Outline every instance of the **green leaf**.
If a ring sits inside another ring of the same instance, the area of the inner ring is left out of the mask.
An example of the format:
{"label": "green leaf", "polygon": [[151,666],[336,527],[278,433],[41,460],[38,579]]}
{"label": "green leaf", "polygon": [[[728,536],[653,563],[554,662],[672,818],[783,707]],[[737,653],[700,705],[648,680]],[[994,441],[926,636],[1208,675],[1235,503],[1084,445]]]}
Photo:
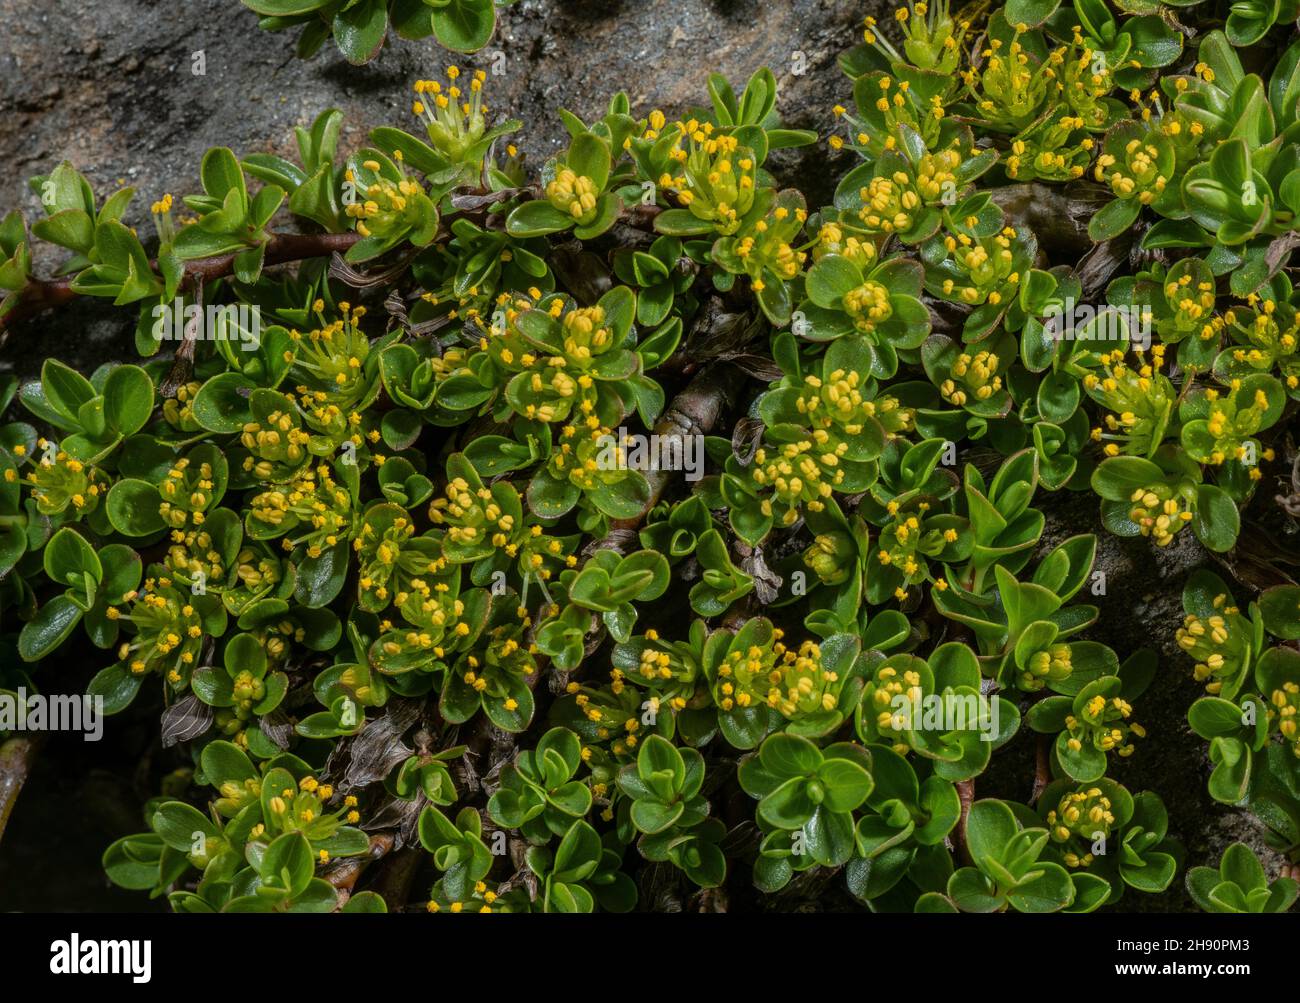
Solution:
{"label": "green leaf", "polygon": [[162,500],[156,485],[138,479],[126,478],[114,484],[108,493],[106,504],[108,519],[116,531],[127,537],[146,537],[162,531],[165,526],[159,508]]}
{"label": "green leaf", "polygon": [[89,255],[94,245],[94,222],[89,213],[82,209],[66,209],[54,213],[45,219],[36,221],[32,226],[32,233],[43,240],[69,249],[83,255]]}
{"label": "green leaf", "polygon": [[82,375],[56,359],[50,358],[43,364],[41,378],[44,400],[61,415],[69,420],[74,420],[82,406],[97,396],[95,389]]}
{"label": "green leaf", "polygon": [[1013,25],[1024,24],[1031,28],[1039,26],[1054,14],[1060,4],[1060,0],[1008,0],[1003,12],[1008,24]]}
{"label": "green leaf", "polygon": [[1121,862],[1120,870],[1123,880],[1132,887],[1146,893],[1153,894],[1161,892],[1168,888],[1176,875],[1178,867],[1176,859],[1169,854],[1152,852],[1143,857],[1143,866],[1137,867],[1126,861]]}
{"label": "green leaf", "polygon": [[244,5],[257,14],[270,17],[284,17],[308,13],[326,6],[330,0],[240,0]]}
{"label": "green leaf", "polygon": [[957,908],[964,912],[979,913],[990,913],[1002,910],[1005,901],[997,894],[990,880],[974,867],[962,867],[951,875],[946,888],[947,894]]}
{"label": "green leaf", "polygon": [[812,776],[824,762],[822,754],[810,740],[783,733],[770,736],[763,744],[759,756],[763,766],[772,774],[783,778]]}
{"label": "green leaf", "polygon": [[1300,640],[1300,586],[1292,585],[1280,585],[1268,589],[1261,594],[1259,601],[1259,608],[1266,630],[1277,637],[1286,640]]}
{"label": "green leaf", "polygon": [[824,804],[830,812],[849,812],[858,808],[871,792],[873,784],[871,776],[863,766],[852,760],[833,758],[825,761],[817,771],[817,776],[826,788]]}
{"label": "green leaf", "polygon": [[472,53],[482,48],[490,39],[495,26],[495,12],[492,0],[451,0],[444,7],[435,6],[432,15],[434,33],[439,43],[445,47],[459,52]]}
{"label": "green leaf", "polygon": [[1137,219],[1141,206],[1137,199],[1114,199],[1093,215],[1088,224],[1088,236],[1095,242],[1101,242],[1114,238],[1131,228]]}
{"label": "green leaf", "polygon": [[1099,779],[1106,773],[1106,754],[1089,743],[1084,743],[1079,750],[1071,749],[1068,743],[1069,739],[1068,732],[1063,731],[1057,738],[1054,748],[1063,770],[1072,778],[1080,782],[1088,783]]}
{"label": "green leaf", "polygon": [[1215,485],[1203,484],[1197,487],[1197,502],[1192,523],[1193,532],[1206,547],[1215,552],[1225,552],[1231,549],[1235,543],[1240,530],[1240,515],[1235,503],[1227,493]]}
{"label": "green leaf", "polygon": [[104,575],[100,560],[94,548],[75,530],[69,527],[65,527],[54,534],[46,545],[43,555],[44,568],[47,575],[55,581],[75,589],[82,589],[87,574],[97,585]]}
{"label": "green leaf", "polygon": [[509,235],[517,237],[528,237],[539,236],[567,229],[573,225],[573,218],[546,201],[536,200],[518,205],[507,217],[506,228]]}
{"label": "green leaf", "polygon": [[294,595],[298,602],[311,608],[320,608],[332,601],[341,591],[348,572],[348,560],[350,551],[346,543],[340,542],[337,546],[324,550],[317,558],[307,557],[299,564]]}
{"label": "green leaf", "polygon": [[681,802],[667,804],[654,800],[642,799],[633,802],[630,811],[631,820],[639,831],[649,834],[660,833],[672,826],[683,813],[685,805]]}
{"label": "green leaf", "polygon": [[588,132],[575,136],[571,143],[566,160],[568,166],[577,174],[591,179],[597,192],[603,191],[609,175],[611,159],[608,144],[595,134]]}
{"label": "green leaf", "polygon": [[177,801],[168,801],[159,806],[152,817],[152,827],[167,846],[188,855],[197,844],[201,845],[200,836],[204,839],[219,837],[219,831],[208,817],[189,804]]}
{"label": "green leaf", "polygon": [[806,282],[808,295],[817,306],[827,309],[841,309],[844,297],[863,283],[862,271],[847,258],[832,254],[822,258],[809,271]]}
{"label": "green leaf", "polygon": [[837,813],[821,805],[803,827],[808,854],[819,864],[829,867],[838,867],[847,862],[854,853],[856,843],[852,817],[849,813]]}
{"label": "green leaf", "polygon": [[128,436],[138,432],[150,418],[154,404],[154,386],[147,373],[135,365],[122,365],[114,368],[105,381],[103,394],[106,420],[109,427],[119,435]]}
{"label": "green leaf", "polygon": [[658,214],[653,225],[658,233],[671,236],[698,236],[713,233],[713,225],[710,221],[702,220],[686,209],[668,209]]}
{"label": "green leaf", "polygon": [[603,513],[614,519],[635,519],[642,515],[649,506],[651,499],[651,491],[645,476],[638,471],[628,471],[627,476],[613,484],[599,484],[588,493],[591,502]]}
{"label": "green leaf", "polygon": [[246,188],[241,167],[238,160],[230,149],[223,147],[208,149],[201,163],[201,180],[206,193],[219,201],[223,201],[232,190],[243,199],[246,200]]}
{"label": "green leaf", "polygon": [[264,883],[287,890],[293,898],[305,892],[313,877],[315,865],[311,847],[306,837],[299,832],[287,832],[275,839],[266,850],[259,869]]}
{"label": "green leaf", "polygon": [[1225,851],[1221,860],[1220,873],[1223,880],[1231,882],[1247,893],[1267,887],[1268,883],[1263,867],[1253,851],[1243,843],[1233,843]]}
{"label": "green leaf", "polygon": [[1069,905],[1074,897],[1074,887],[1068,872],[1057,864],[1041,863],[1035,864],[1035,870],[1040,872],[1038,877],[1017,886],[1008,896],[1008,900],[1016,910],[1022,912],[1043,913],[1059,911]]}
{"label": "green leaf", "polygon": [[154,833],[124,837],[114,842],[105,852],[102,859],[102,865],[110,881],[122,888],[137,891],[149,891],[159,883],[159,862],[164,844]]}
{"label": "green leaf", "polygon": [[87,686],[86,695],[91,698],[102,697],[104,714],[115,714],[126,708],[133,701],[143,682],[143,676],[130,673],[125,666],[119,663],[104,669],[95,675]]}
{"label": "green leaf", "polygon": [[978,864],[985,858],[1000,860],[1005,848],[1019,830],[1015,817],[1005,803],[996,800],[986,799],[973,803],[967,821],[967,846],[973,860]]}
{"label": "green leaf", "polygon": [[382,47],[388,24],[388,0],[360,0],[362,1],[342,10],[334,16],[333,27],[335,41],[340,51],[351,64],[360,65],[372,60]]}
{"label": "green leaf", "polygon": [[249,401],[251,393],[258,386],[253,380],[238,372],[224,372],[204,382],[195,398],[193,405],[194,419],[207,431],[224,434],[238,433],[251,418]]}
{"label": "green leaf", "polygon": [[581,881],[589,877],[599,865],[602,849],[600,837],[586,821],[578,820],[571,825],[561,840],[556,850],[552,874],[554,880],[569,883]]}
{"label": "green leaf", "polygon": [[622,199],[618,195],[611,193],[605,193],[597,202],[596,213],[593,219],[587,223],[575,226],[574,231],[574,236],[583,241],[592,240],[604,233],[616,222],[623,209]]}
{"label": "green leaf", "polygon": [[1236,704],[1230,701],[1215,697],[1203,697],[1194,702],[1188,713],[1188,720],[1193,730],[1201,737],[1207,739],[1236,733],[1243,728],[1243,709]]}
{"label": "green leaf", "polygon": [[789,830],[799,829],[811,818],[818,805],[809,794],[810,783],[802,777],[791,777],[775,789],[759,802],[758,813],[763,821],[774,827]]}
{"label": "green leaf", "polygon": [[69,635],[83,615],[83,610],[70,597],[59,595],[53,597],[42,606],[31,620],[23,626],[18,642],[19,655],[26,662],[40,661],[58,648]]}
{"label": "green leaf", "polygon": [[232,743],[217,739],[204,747],[200,761],[204,775],[211,784],[218,787],[224,782],[231,781],[241,784],[245,781],[258,778],[258,774],[245,752]]}
{"label": "green leaf", "polygon": [[387,905],[384,899],[377,893],[370,891],[364,891],[352,895],[341,909],[342,913],[387,913]]}

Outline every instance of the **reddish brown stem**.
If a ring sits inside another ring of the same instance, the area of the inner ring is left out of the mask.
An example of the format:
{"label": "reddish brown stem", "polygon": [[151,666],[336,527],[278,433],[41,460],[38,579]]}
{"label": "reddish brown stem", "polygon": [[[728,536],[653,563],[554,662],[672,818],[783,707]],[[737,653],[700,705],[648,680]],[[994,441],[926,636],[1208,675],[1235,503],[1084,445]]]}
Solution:
{"label": "reddish brown stem", "polygon": [[1051,783],[1050,749],[1047,735],[1038,735],[1036,743],[1036,763],[1034,783],[1030,799],[1030,804],[1036,804],[1043,791]]}
{"label": "reddish brown stem", "polygon": [[959,797],[960,807],[960,815],[957,830],[959,849],[963,862],[973,864],[967,841],[967,826],[969,813],[975,796],[973,779],[956,782],[956,789]]}
{"label": "reddish brown stem", "polygon": [[[360,236],[353,232],[314,234],[277,234],[272,236],[266,246],[264,265],[275,265],[344,252],[359,240]],[[55,279],[33,279],[17,294],[18,304],[0,320],[0,332],[19,321],[75,299],[79,294],[72,288],[73,276]],[[185,273],[181,283],[181,289],[192,288],[196,282],[205,284],[233,273],[236,253],[189,260],[183,264]],[[158,267],[155,260],[150,266]]]}
{"label": "reddish brown stem", "polygon": [[[685,438],[694,435],[702,436],[712,431],[724,411],[732,405],[746,375],[741,369],[726,362],[718,362],[697,373],[687,387],[674,398],[652,429],[663,440],[677,439],[680,443],[681,455],[685,455]],[[634,541],[636,531],[652,508],[657,504],[674,473],[662,469],[645,473],[650,487],[650,499],[640,516],[632,519],[612,520],[610,533],[602,540],[585,548],[590,552],[604,548],[623,550],[621,543]]]}
{"label": "reddish brown stem", "polygon": [[371,835],[368,853],[359,857],[346,858],[327,875],[327,879],[337,890],[350,894],[361,874],[370,863],[381,859],[391,851],[395,841],[392,833],[382,832]]}
{"label": "reddish brown stem", "polygon": [[36,740],[24,737],[14,737],[0,745],[0,838],[2,836],[19,794],[29,775],[35,760],[38,744]]}
{"label": "reddish brown stem", "polygon": [[[359,234],[350,231],[342,233],[302,234],[285,233],[272,235],[266,246],[264,265],[274,265],[345,252],[362,238]],[[80,295],[72,287],[73,275],[56,279],[32,279],[17,295],[18,302],[8,313],[0,317],[0,334],[19,321],[73,300]],[[231,274],[237,253],[190,260],[184,263],[185,274],[180,289],[190,289],[197,280],[206,283]],[[653,222],[659,211],[658,207],[637,205],[624,210],[623,221],[635,228],[653,232]],[[486,205],[463,214],[470,217],[486,215]],[[438,240],[446,240],[450,232],[444,227],[439,230]],[[493,193],[497,199],[510,193]],[[157,271],[157,264],[155,259],[149,264]],[[470,197],[485,193],[469,193]]]}

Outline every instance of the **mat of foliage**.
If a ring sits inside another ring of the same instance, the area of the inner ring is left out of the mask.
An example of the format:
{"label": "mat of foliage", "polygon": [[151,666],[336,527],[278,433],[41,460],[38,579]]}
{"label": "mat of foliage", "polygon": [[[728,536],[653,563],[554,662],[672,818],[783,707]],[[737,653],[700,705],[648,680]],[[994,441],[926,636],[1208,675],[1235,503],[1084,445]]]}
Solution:
{"label": "mat of foliage", "polygon": [[[709,74],[698,105],[674,119],[615,94],[596,122],[559,109],[568,147],[533,173],[510,140],[523,124],[488,106],[486,71],[458,65],[413,86],[414,130],[376,125],[362,149],[340,151],[338,111],[296,131],[298,158],[208,150],[198,193],[153,202],[151,236],[133,226],[132,189],[99,195],[70,163],[31,180],[45,215],[0,223],[0,325],[16,330],[85,295],[137,312],[135,363],[82,372],[49,358],[38,381],[0,385],[29,415],[0,428],[0,609],[13,655],[0,662],[0,684],[11,701],[47,689],[40,664],[83,637],[104,653],[87,691],[111,716],[162,694],[161,739],[189,759],[145,810],[145,831],[104,848],[107,878],[184,911],[572,911],[776,907],[819,887],[874,911],[1090,911],[1180,885],[1209,912],[1284,912],[1295,902],[1300,844],[1300,586],[1196,571],[1183,590],[1179,665],[1107,645],[1093,534],[1042,543],[1046,499],[1069,491],[1095,494],[1105,531],[1162,548],[1189,534],[1231,566],[1257,526],[1300,513],[1300,497],[1257,490],[1294,450],[1287,434],[1300,398],[1300,322],[1289,270],[1300,200],[1300,43],[1290,44],[1295,4],[1235,4],[1223,23],[1195,4],[1016,1],[990,14],[910,2],[841,56],[845,96],[819,135],[783,126],[771,70],[740,84]],[[1254,814],[1287,864],[1279,874],[1239,842],[1214,859],[1191,859],[1170,832],[1161,790],[1127,790],[1113,766],[1162,742],[1141,725],[1143,694],[1169,672],[1191,672],[1207,691],[1186,713],[1211,759],[1210,797]],[[492,36],[492,4],[365,1],[339,13],[311,0],[256,0],[265,28],[301,26],[304,58],[331,39],[353,63],[373,58],[391,30],[471,52]],[[769,156],[822,141],[859,158],[823,207],[775,181]],[[1017,733],[1037,736],[1028,802],[979,795],[982,780]],[[19,735],[4,745],[3,824],[37,743]],[[56,275],[34,274],[33,241],[63,250]]]}

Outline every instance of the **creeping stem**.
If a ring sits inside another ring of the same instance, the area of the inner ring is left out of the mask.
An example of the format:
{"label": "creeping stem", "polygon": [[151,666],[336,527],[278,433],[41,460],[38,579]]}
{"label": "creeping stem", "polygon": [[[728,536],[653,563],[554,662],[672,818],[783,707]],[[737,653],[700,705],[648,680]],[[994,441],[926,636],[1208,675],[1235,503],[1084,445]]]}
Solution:
{"label": "creeping stem", "polygon": [[963,861],[968,864],[974,863],[969,850],[967,839],[967,829],[969,813],[974,800],[974,780],[966,780],[955,783],[960,805],[960,815],[957,830],[958,844]]}
{"label": "creeping stem", "polygon": [[[313,234],[275,234],[266,243],[264,265],[281,264],[344,252],[361,238],[354,232]],[[55,279],[32,279],[18,294],[18,304],[0,319],[0,333],[18,321],[71,301],[79,295],[72,285],[74,276]],[[184,263],[184,276],[180,288],[187,289],[197,284],[206,284],[232,273],[237,254],[229,254],[194,259]],[[157,267],[156,261],[150,264]]]}
{"label": "creeping stem", "polygon": [[[652,430],[664,441],[674,438],[680,441],[691,435],[705,435],[712,431],[721,416],[735,401],[746,375],[740,368],[720,360],[700,371],[670,403]],[[637,530],[647,514],[659,501],[673,474],[662,469],[645,472],[650,488],[650,499],[644,511],[637,518],[611,521],[609,535],[584,549],[590,554],[602,549],[614,549],[622,552],[634,539]]]}
{"label": "creeping stem", "polygon": [[14,737],[0,745],[0,838],[2,838],[6,825],[13,810],[17,798],[34,764],[38,744],[35,739],[24,737]]}

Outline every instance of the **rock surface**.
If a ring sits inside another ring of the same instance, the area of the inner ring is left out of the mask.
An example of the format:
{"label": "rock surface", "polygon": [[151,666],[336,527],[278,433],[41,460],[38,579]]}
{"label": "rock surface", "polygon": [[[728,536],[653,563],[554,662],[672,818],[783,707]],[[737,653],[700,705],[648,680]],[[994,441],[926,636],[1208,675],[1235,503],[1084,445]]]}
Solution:
{"label": "rock surface", "polygon": [[[0,177],[0,206],[39,215],[39,204],[25,180],[67,158],[88,175],[100,196],[123,183],[139,191],[128,221],[145,229],[152,199],[196,190],[199,160],[210,145],[228,145],[240,154],[264,151],[293,156],[292,130],[331,105],[344,111],[343,149],[359,146],[373,124],[410,125],[410,84],[441,70],[449,57],[431,42],[394,42],[366,67],[351,67],[329,43],[311,62],[293,56],[293,37],[258,31],[255,17],[234,0],[100,0],[9,0],[0,7],[0,143],[8,168]],[[771,65],[781,82],[781,109],[789,126],[828,130],[831,106],[850,92],[834,60],[856,37],[856,24],[874,5],[815,0],[772,3],[762,0],[523,0],[503,12],[497,35],[482,54],[459,62],[489,70],[489,106],[526,122],[517,144],[538,164],[565,141],[555,108],[566,107],[587,120],[599,116],[614,88],[625,87],[638,114],[657,106],[674,115],[703,100],[706,71],[719,70],[740,86],[757,67]],[[1122,657],[1144,644],[1160,648],[1161,671],[1135,712],[1151,735],[1114,775],[1133,790],[1155,789],[1170,809],[1171,833],[1185,842],[1189,863],[1213,863],[1227,842],[1241,837],[1260,847],[1258,829],[1248,817],[1209,800],[1205,744],[1186,727],[1186,709],[1200,692],[1173,640],[1185,578],[1208,558],[1187,533],[1167,550],[1110,536],[1100,527],[1095,496],[1062,494],[1039,501],[1049,517],[1047,543],[1082,531],[1099,533],[1098,569],[1107,574],[1099,624],[1089,636],[1112,645]],[[44,769],[24,798],[0,857],[0,891],[16,876],[60,870],[56,903],[32,894],[0,895],[0,908],[84,908],[83,882],[103,886],[98,857],[108,837],[140,828],[117,807],[92,812],[78,837],[66,828],[58,860],[45,842],[49,828],[79,817],[63,800],[97,788],[93,772],[77,779]],[[25,325],[0,346],[0,371],[31,377],[50,354],[85,367],[132,355],[131,318],[91,302]],[[821,145],[781,156],[775,171],[819,205],[845,167]],[[977,786],[977,795],[1028,798],[1033,780],[1033,736],[1023,734]],[[1165,896],[1126,895],[1124,909],[1191,909],[1180,879]],[[116,807],[124,780],[110,780],[99,804]],[[113,896],[111,908],[142,907],[139,897]],[[64,761],[84,765],[84,749]]]}

